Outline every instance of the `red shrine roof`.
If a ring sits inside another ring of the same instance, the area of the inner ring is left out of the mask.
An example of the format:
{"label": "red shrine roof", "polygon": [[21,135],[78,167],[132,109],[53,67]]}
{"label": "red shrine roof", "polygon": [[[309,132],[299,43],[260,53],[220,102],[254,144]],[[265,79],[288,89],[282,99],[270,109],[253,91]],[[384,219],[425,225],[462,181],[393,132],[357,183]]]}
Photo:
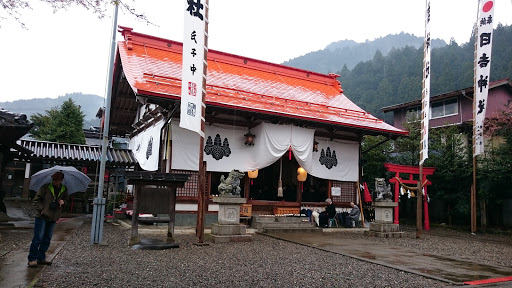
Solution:
{"label": "red shrine roof", "polygon": [[[220,106],[303,119],[394,134],[404,134],[408,133],[392,126],[373,116],[350,101],[343,93],[341,85],[336,79],[340,75],[332,74],[327,75],[271,63],[208,49],[207,59],[208,63],[206,95],[206,105]],[[181,89],[182,59],[182,43],[135,32],[131,28],[118,26],[125,40],[118,42],[118,51],[126,78],[136,95],[148,95],[176,99],[180,99]]]}

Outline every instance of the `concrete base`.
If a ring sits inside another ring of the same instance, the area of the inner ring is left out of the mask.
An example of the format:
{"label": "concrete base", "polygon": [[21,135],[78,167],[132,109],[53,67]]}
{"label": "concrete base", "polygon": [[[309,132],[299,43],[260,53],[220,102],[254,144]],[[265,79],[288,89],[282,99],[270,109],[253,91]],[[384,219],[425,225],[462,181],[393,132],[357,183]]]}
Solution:
{"label": "concrete base", "polygon": [[373,203],[375,214],[375,222],[378,223],[392,223],[393,221],[393,210],[398,204],[399,203],[388,201],[376,201]]}
{"label": "concrete base", "polygon": [[173,248],[179,248],[179,244],[177,243],[166,243],[160,240],[156,239],[142,239],[139,244],[137,244],[133,245],[131,249],[134,250],[161,250]]}
{"label": "concrete base", "polygon": [[368,236],[386,238],[403,238],[405,235],[405,233],[399,231],[399,224],[387,223],[370,223],[369,230],[364,232],[364,236]]}
{"label": "concrete base", "polygon": [[394,232],[399,232],[399,224],[385,223],[370,223],[369,230],[370,231],[381,232],[385,233]]}
{"label": "concrete base", "polygon": [[246,225],[240,225],[242,224],[236,225],[225,225],[215,223],[211,225],[211,233],[214,235],[220,235],[218,236],[227,235],[245,235],[246,233]]}
{"label": "concrete base", "polygon": [[364,235],[366,236],[384,238],[402,238],[406,237],[405,232],[386,232],[368,231],[364,231]]}
{"label": "concrete base", "polygon": [[244,235],[213,235],[212,233],[212,239],[214,243],[219,243],[238,242],[251,242],[252,240],[253,235],[248,234]]}
{"label": "concrete base", "polygon": [[231,197],[223,196],[221,197],[213,197],[213,202],[219,204],[218,219],[218,224],[229,224],[238,225],[240,222],[240,204],[245,204],[247,199],[238,197]]}
{"label": "concrete base", "polygon": [[247,199],[238,197],[229,197],[224,196],[220,197],[213,197],[213,202],[219,203],[218,222],[211,225],[211,232],[213,243],[243,242],[248,242],[252,241],[252,235],[246,235],[246,225],[240,225],[240,204],[245,204]]}

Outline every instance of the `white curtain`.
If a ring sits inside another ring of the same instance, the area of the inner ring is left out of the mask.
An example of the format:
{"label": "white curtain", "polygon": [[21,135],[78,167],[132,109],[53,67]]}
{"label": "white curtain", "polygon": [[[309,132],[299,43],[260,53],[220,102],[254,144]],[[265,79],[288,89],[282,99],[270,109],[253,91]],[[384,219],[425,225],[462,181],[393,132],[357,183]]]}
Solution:
{"label": "white curtain", "polygon": [[[253,146],[245,146],[244,134],[248,132],[246,128],[231,126],[227,127],[205,126],[205,142],[203,158],[207,163],[207,171],[222,172],[230,172],[233,168],[245,172],[265,168],[278,160],[291,148],[297,162],[310,174],[320,178],[344,181],[356,181],[358,173],[358,159],[359,147],[357,142],[319,141],[319,152],[313,152],[314,136],[314,129],[303,128],[290,125],[279,125],[263,123],[250,130],[255,136]],[[179,127],[174,120],[171,125],[172,141],[172,158],[171,165],[172,169],[197,171],[199,166],[199,136],[195,133]],[[321,160],[331,168],[328,168],[320,163],[320,152],[322,148],[326,151],[327,147],[336,154],[338,164],[336,166],[330,165],[334,160],[331,152],[329,157],[325,156]]]}
{"label": "white curtain", "polygon": [[358,181],[359,146],[359,143],[354,141],[332,140],[334,141],[317,139],[318,145],[318,152],[313,153],[311,170],[306,170],[312,175],[319,178],[343,181]]}
{"label": "white curtain", "polygon": [[156,171],[158,168],[158,164],[160,157],[159,153],[160,149],[161,135],[161,128],[166,122],[162,120],[155,124],[150,127],[141,133],[130,139],[129,146],[142,169],[149,171]]}

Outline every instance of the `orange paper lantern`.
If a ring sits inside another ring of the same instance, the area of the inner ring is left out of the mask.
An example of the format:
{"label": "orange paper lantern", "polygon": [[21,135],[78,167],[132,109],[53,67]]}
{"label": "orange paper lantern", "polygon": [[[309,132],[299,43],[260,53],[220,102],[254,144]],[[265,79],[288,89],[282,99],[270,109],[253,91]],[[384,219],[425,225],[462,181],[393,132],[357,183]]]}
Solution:
{"label": "orange paper lantern", "polygon": [[299,167],[297,171],[297,180],[301,182],[304,182],[307,178],[307,173],[305,169],[301,167]]}

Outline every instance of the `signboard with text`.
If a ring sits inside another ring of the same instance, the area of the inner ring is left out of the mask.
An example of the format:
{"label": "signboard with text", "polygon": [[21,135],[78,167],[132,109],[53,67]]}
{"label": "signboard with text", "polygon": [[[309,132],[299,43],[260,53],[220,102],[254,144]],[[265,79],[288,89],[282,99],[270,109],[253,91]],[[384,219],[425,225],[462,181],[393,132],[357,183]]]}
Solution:
{"label": "signboard with text", "polygon": [[203,121],[202,110],[204,105],[203,98],[205,94],[205,90],[207,67],[207,36],[208,12],[207,2],[202,4],[201,0],[184,0],[185,4],[184,11],[184,30],[183,51],[182,74],[181,101],[180,127],[186,129],[199,133],[204,138],[204,133],[201,128],[201,122]]}
{"label": "signboard with text", "polygon": [[483,126],[485,118],[488,92],[490,77],[492,42],[493,25],[494,1],[479,1],[479,8],[478,17],[476,25],[476,34],[475,73],[475,79],[474,88],[475,92],[473,112],[474,119],[473,144],[474,145],[473,154],[475,156],[484,152],[484,147]]}
{"label": "signboard with text", "polygon": [[421,119],[421,141],[420,162],[421,166],[428,157],[429,127],[430,111],[430,72],[431,50],[430,23],[430,1],[427,0],[426,4],[425,17],[425,29],[424,48],[423,71],[423,82]]}

